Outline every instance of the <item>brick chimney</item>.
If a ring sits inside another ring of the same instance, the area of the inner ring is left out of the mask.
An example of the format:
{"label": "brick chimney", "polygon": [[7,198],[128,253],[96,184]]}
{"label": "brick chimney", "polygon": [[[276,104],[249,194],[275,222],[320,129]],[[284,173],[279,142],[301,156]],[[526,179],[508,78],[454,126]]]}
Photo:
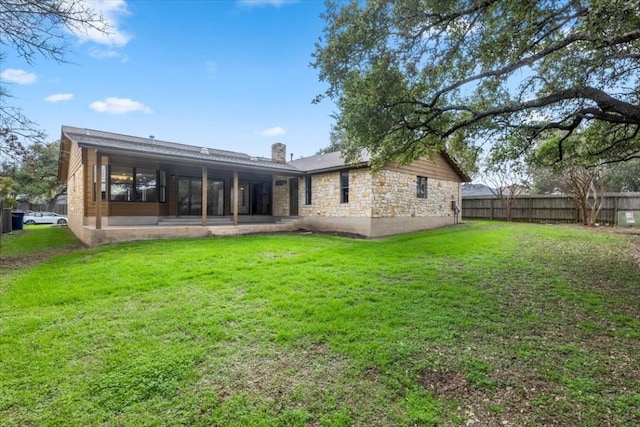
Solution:
{"label": "brick chimney", "polygon": [[272,146],[272,160],[279,163],[286,163],[286,145],[278,142],[279,143],[274,143]]}

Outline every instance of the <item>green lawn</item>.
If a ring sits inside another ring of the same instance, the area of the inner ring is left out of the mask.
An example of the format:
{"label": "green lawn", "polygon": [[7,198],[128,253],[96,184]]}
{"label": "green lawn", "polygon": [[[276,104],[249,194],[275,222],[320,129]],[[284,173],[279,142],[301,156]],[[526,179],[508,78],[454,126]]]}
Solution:
{"label": "green lawn", "polygon": [[17,230],[10,234],[3,234],[0,241],[0,256],[4,257],[15,256],[20,256],[26,254],[38,254],[62,248],[71,247],[78,244],[76,238],[70,233],[66,227],[46,225],[25,225],[23,230]]}
{"label": "green lawn", "polygon": [[[463,425],[472,420],[478,425],[520,425],[632,426],[640,424],[640,269],[631,256],[632,246],[626,235],[561,226],[476,222],[443,229],[372,241],[317,235],[290,234],[128,243],[57,255],[39,264],[0,274],[0,425],[75,426],[99,425],[290,426]],[[43,227],[13,238],[15,242],[49,232]]]}

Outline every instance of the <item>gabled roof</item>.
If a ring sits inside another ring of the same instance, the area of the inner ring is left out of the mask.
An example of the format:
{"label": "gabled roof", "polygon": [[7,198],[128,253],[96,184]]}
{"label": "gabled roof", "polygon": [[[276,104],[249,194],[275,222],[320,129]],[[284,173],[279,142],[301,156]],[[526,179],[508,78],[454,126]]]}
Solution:
{"label": "gabled roof", "polygon": [[[359,161],[354,163],[347,163],[339,151],[316,155],[304,158],[294,160],[290,163],[305,173],[315,173],[332,171],[350,168],[368,166],[371,158],[369,152],[365,150],[360,155]],[[471,180],[469,176],[463,172],[453,158],[444,151],[440,153],[446,161],[459,176],[463,182],[470,182]]]}
{"label": "gabled roof", "polygon": [[67,138],[76,142],[82,147],[99,149],[102,153],[112,153],[138,155],[171,161],[181,160],[196,161],[200,163],[223,166],[245,167],[271,173],[275,172],[299,175],[300,171],[288,163],[277,162],[267,158],[253,157],[243,153],[176,143],[147,138],[143,138],[68,126],[63,126],[61,140]]}
{"label": "gabled roof", "polygon": [[319,154],[304,158],[296,159],[290,162],[291,164],[301,171],[308,172],[325,172],[335,170],[344,169],[350,167],[367,166],[370,158],[369,153],[363,153],[359,162],[352,164],[348,164],[342,156],[340,151],[330,152],[331,153]]}

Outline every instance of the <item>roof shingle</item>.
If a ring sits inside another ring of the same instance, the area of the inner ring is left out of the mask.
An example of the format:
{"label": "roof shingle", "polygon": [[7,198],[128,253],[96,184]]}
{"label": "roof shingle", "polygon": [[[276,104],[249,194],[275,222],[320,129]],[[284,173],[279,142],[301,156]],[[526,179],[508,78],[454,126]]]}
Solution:
{"label": "roof shingle", "polygon": [[243,153],[176,143],[147,138],[143,138],[87,129],[63,126],[61,134],[75,141],[81,146],[96,148],[108,151],[113,150],[135,154],[151,154],[171,159],[178,158],[189,160],[195,160],[213,163],[253,167],[262,169],[285,172],[300,172],[295,167],[288,163],[276,162],[270,159],[258,157],[253,157]]}
{"label": "roof shingle", "polygon": [[296,159],[290,163],[300,170],[306,172],[314,172],[340,169],[349,166],[361,166],[366,165],[369,159],[369,155],[365,152],[361,157],[360,162],[353,164],[348,164],[344,159],[339,151],[324,154],[320,154],[304,158]]}

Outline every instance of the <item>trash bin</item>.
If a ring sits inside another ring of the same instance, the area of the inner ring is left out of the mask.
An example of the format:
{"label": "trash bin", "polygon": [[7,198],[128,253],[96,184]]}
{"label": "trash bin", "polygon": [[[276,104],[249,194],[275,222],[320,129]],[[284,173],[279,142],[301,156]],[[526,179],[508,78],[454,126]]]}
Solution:
{"label": "trash bin", "polygon": [[23,222],[25,213],[23,212],[12,212],[12,229],[15,230],[22,230],[23,228]]}

